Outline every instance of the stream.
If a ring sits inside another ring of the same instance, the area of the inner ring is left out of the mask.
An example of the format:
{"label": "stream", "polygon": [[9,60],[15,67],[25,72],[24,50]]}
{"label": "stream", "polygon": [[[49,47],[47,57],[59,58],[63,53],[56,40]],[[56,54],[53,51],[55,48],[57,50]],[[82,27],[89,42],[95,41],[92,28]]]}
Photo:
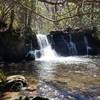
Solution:
{"label": "stream", "polygon": [[[19,75],[24,75],[27,79],[29,83],[31,86],[36,88],[36,93],[25,91],[21,91],[21,95],[30,97],[35,96],[41,96],[47,98],[48,98],[51,100],[100,100],[100,57],[95,57],[89,56],[91,57],[83,56],[78,56],[74,57],[68,57],[64,58],[67,60],[61,60],[57,62],[57,60],[55,61],[46,61],[40,60],[29,62],[24,62],[17,64],[14,63],[7,65],[0,64],[0,69],[1,69],[5,72],[7,76],[12,75],[21,74]],[[15,99],[9,99],[5,98],[4,100],[17,100]],[[10,94],[14,95],[11,93],[10,93]],[[17,97],[18,99],[18,96]]]}

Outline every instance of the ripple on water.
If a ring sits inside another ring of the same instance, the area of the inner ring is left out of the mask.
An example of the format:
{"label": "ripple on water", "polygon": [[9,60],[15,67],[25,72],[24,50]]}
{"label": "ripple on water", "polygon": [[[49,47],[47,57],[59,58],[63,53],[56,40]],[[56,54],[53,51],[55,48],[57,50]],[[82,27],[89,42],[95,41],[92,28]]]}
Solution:
{"label": "ripple on water", "polygon": [[92,92],[87,91],[89,92],[87,92],[83,91],[85,92],[79,91],[73,91],[75,92],[71,91],[62,89],[59,87],[55,86],[55,84],[50,83],[52,82],[41,81],[38,87],[38,95],[41,96],[48,98],[51,100],[99,100],[99,96],[93,95]]}

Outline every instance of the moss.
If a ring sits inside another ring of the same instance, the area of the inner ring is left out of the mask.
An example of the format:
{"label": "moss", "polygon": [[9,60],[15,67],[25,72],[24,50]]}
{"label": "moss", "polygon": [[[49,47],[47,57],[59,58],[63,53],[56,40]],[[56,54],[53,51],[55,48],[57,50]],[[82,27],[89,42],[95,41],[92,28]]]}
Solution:
{"label": "moss", "polygon": [[6,78],[6,76],[2,70],[0,70],[0,82],[5,82]]}

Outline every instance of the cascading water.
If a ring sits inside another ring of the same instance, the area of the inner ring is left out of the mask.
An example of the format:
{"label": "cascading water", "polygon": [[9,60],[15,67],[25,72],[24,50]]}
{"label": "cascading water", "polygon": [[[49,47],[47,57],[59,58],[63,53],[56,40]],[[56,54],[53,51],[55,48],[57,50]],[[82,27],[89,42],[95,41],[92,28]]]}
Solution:
{"label": "cascading water", "polygon": [[[51,61],[56,63],[56,62],[71,63],[78,63],[90,61],[89,59],[83,58],[80,59],[80,58],[76,56],[77,57],[72,56],[68,57],[63,57],[58,55],[55,50],[52,49],[51,45],[48,40],[46,35],[38,34],[37,33],[37,38],[39,46],[40,46],[40,50],[36,50],[34,54],[35,56],[36,61]],[[72,46],[74,49],[75,50],[75,46],[72,45]],[[40,54],[40,56],[37,55]],[[77,51],[73,51],[75,52]]]}
{"label": "cascading water", "polygon": [[[37,38],[40,48],[40,53],[41,57],[40,58],[36,56],[35,56],[38,61],[38,59],[47,60],[47,59],[50,60],[53,58],[56,58],[57,56],[56,52],[54,51],[56,50],[53,50],[48,40],[46,35],[38,34],[37,33]],[[36,54],[35,53],[35,55],[36,55]]]}
{"label": "cascading water", "polygon": [[89,46],[89,44],[86,36],[84,36],[84,42],[86,46],[86,52],[87,56],[89,54],[89,50],[92,48]]}
{"label": "cascading water", "polygon": [[70,33],[69,36],[69,40],[70,38],[68,45],[67,45],[69,49],[71,55],[77,55],[77,49],[75,43],[72,42],[72,38]]}

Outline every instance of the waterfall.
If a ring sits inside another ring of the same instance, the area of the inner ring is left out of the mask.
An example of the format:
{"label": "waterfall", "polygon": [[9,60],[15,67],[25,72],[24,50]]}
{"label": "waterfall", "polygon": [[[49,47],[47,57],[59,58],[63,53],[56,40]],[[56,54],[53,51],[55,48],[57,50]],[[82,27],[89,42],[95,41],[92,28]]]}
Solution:
{"label": "waterfall", "polygon": [[39,58],[37,55],[37,51],[36,49],[35,55],[36,59],[41,59],[46,60],[44,59],[48,60],[46,59],[51,60],[54,58],[56,58],[57,54],[56,54],[55,50],[53,50],[48,40],[46,35],[38,34],[37,33],[37,38],[39,46],[40,46],[40,51],[39,49],[38,53],[39,51],[41,56]]}
{"label": "waterfall", "polygon": [[[49,60],[47,61],[53,60],[57,60],[61,61],[67,59],[65,57],[59,56],[57,55],[56,51],[52,49],[51,45],[48,40],[46,35],[41,34],[37,34],[37,38],[39,46],[40,46],[40,50],[35,50],[35,54],[34,52],[35,56],[35,59],[38,60],[47,60],[45,61]],[[68,47],[70,52],[70,55],[77,55],[77,52],[76,45],[73,43],[71,37],[72,39],[71,35],[69,36],[70,40],[68,43]],[[39,55],[41,56],[38,56]]]}
{"label": "waterfall", "polygon": [[67,45],[71,55],[77,55],[77,49],[75,44],[72,40],[72,37],[70,33],[69,35],[69,43]]}
{"label": "waterfall", "polygon": [[[35,55],[36,62],[37,61],[45,61],[43,62],[48,61],[46,62],[50,61],[56,63],[56,62],[71,63],[75,62],[79,63],[79,60],[81,63],[81,59],[77,57],[71,57],[73,56],[67,57],[59,56],[56,52],[56,51],[52,49],[51,45],[48,40],[47,35],[37,34],[37,38],[39,46],[40,46],[40,50],[37,50],[30,52]],[[72,51],[75,55],[77,52],[77,50],[75,45],[72,41],[70,36],[70,44],[69,42],[70,46],[69,48],[73,49]],[[83,59],[82,61],[84,61]]]}
{"label": "waterfall", "polygon": [[86,54],[88,55],[89,54],[89,50],[91,50],[91,47],[90,47],[86,36],[84,36],[84,42],[86,46]]}

